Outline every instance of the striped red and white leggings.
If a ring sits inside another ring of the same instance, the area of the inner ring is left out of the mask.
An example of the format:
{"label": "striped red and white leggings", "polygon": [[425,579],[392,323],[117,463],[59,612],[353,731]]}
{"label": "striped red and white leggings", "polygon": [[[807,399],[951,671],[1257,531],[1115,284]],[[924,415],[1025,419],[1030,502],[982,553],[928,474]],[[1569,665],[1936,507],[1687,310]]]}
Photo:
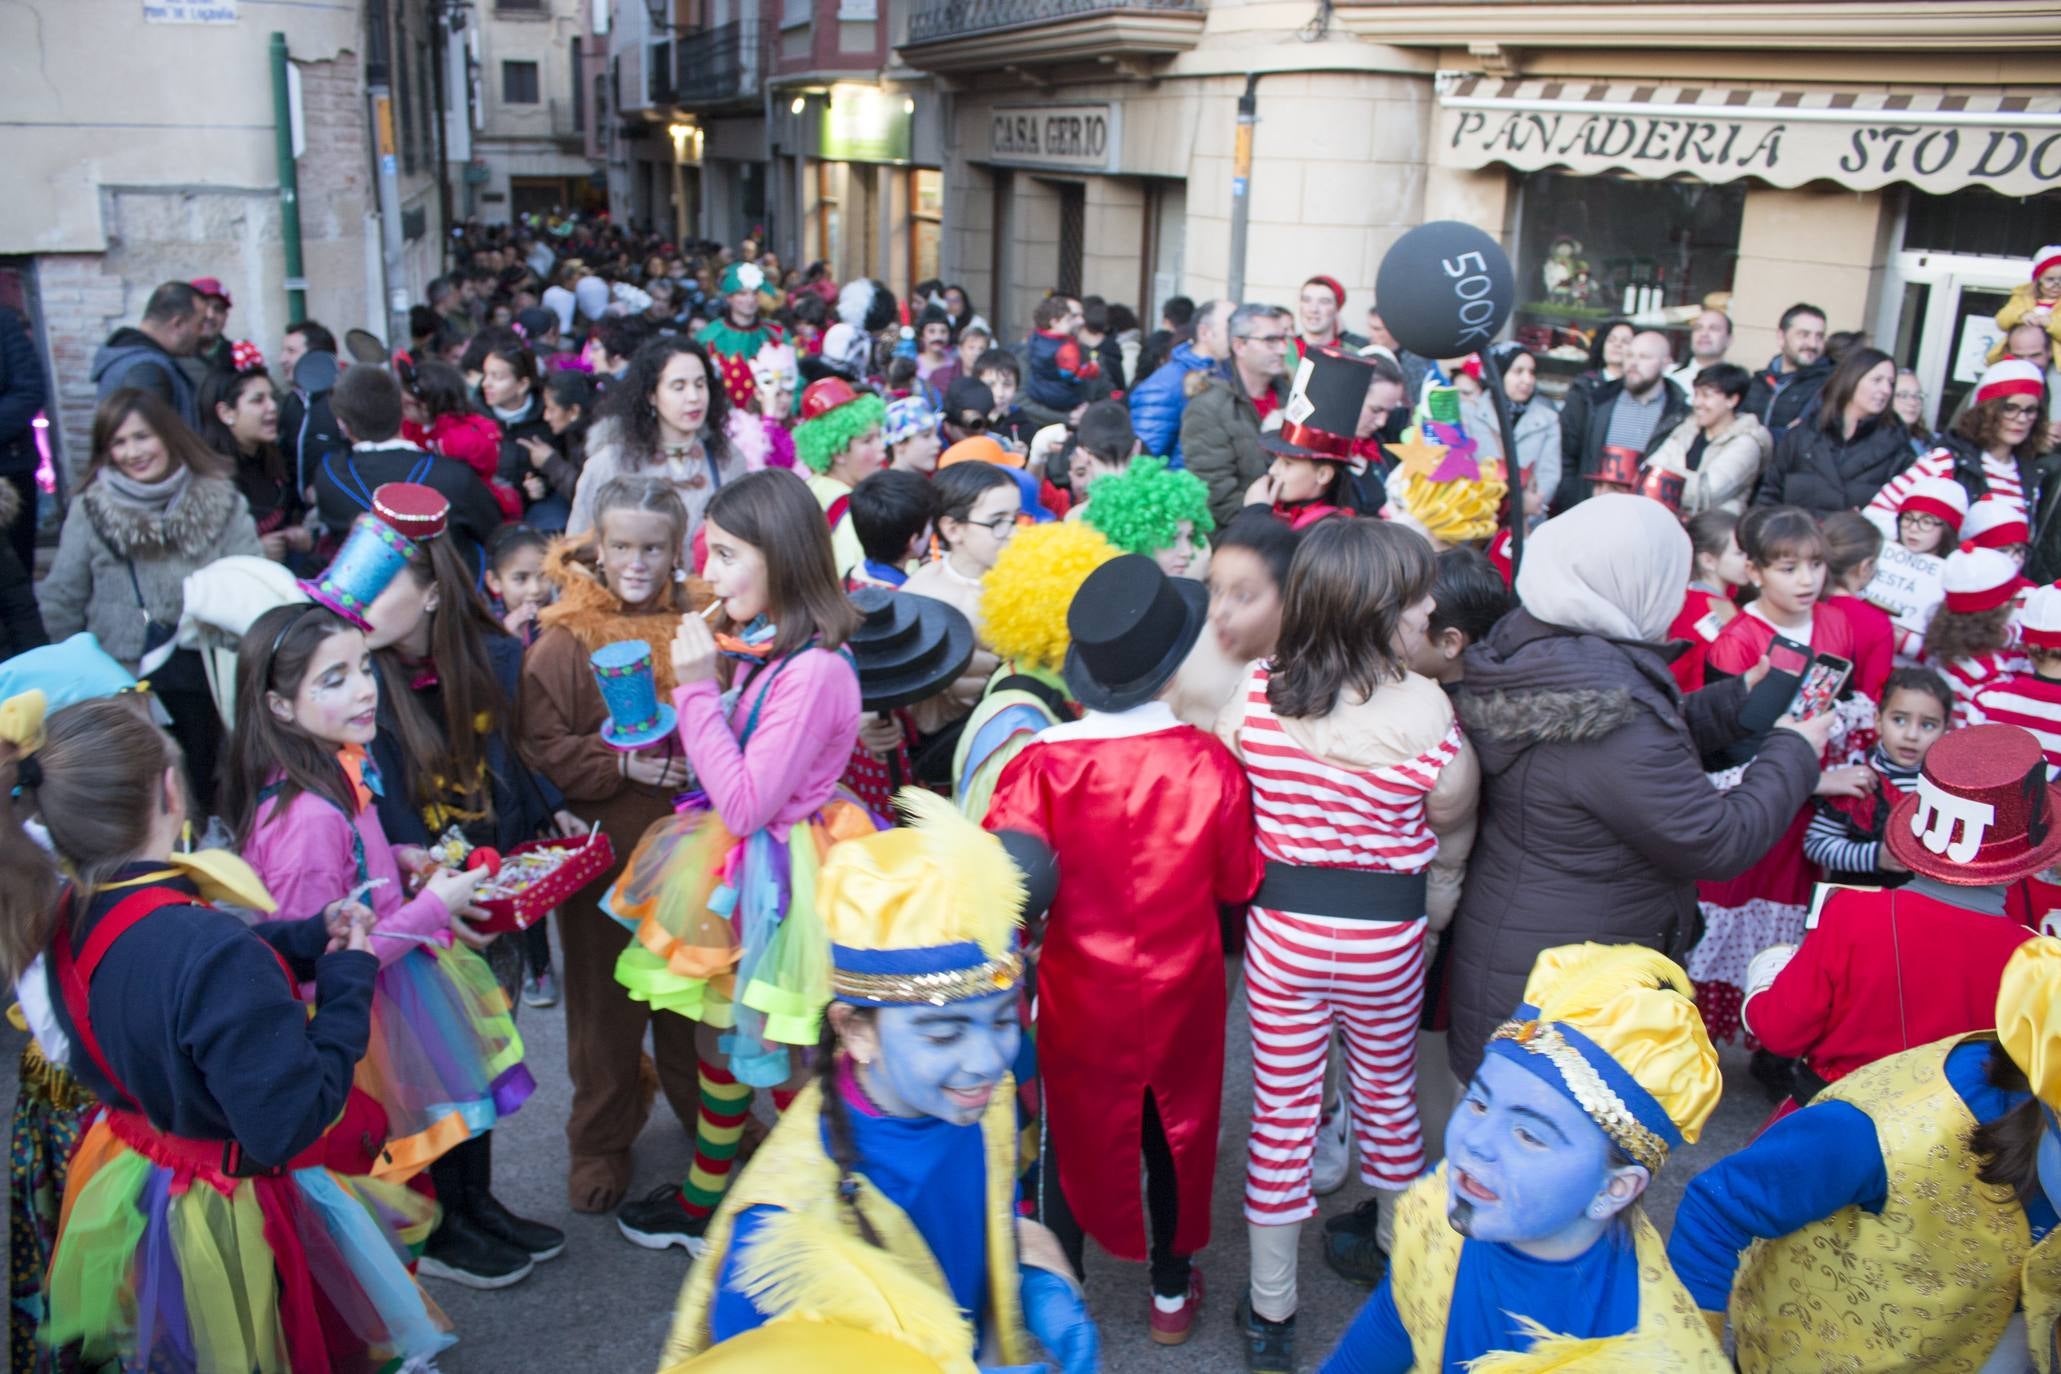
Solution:
{"label": "striped red and white leggings", "polygon": [[1290,914],[1255,906],[1249,911],[1244,972],[1253,1049],[1253,1093],[1245,1197],[1246,1220],[1265,1226],[1303,1221],[1317,1211],[1311,1187],[1311,1163],[1321,1110],[1326,1055],[1335,1023],[1344,1028],[1351,1118],[1360,1153],[1360,1178],[1377,1189],[1402,1190],[1424,1171],[1424,1147],[1416,1099],[1415,1056],[1424,991],[1426,921],[1339,920]]}

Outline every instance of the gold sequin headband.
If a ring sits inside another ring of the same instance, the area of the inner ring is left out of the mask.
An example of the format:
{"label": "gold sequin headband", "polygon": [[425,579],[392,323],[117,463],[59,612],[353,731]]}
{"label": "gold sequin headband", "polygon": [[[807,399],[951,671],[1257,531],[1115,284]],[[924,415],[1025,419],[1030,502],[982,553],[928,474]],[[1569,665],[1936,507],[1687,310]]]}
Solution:
{"label": "gold sequin headband", "polygon": [[1652,1172],[1659,1172],[1669,1156],[1669,1146],[1660,1136],[1644,1125],[1589,1061],[1550,1022],[1512,1020],[1501,1025],[1490,1040],[1508,1040],[1530,1052],[1545,1057],[1562,1078],[1575,1101],[1626,1155]]}
{"label": "gold sequin headband", "polygon": [[926,973],[861,973],[833,967],[831,978],[832,995],[841,1000],[867,1004],[898,1005],[945,1005],[949,1002],[987,995],[1017,986],[1022,976],[1022,955],[1013,952],[966,968]]}

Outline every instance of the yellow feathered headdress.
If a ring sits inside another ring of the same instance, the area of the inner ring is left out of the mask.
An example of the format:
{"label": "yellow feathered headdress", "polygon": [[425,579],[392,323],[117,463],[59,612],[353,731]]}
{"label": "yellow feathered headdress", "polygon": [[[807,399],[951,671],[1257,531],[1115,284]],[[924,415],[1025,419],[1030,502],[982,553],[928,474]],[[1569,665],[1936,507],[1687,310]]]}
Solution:
{"label": "yellow feathered headdress", "polygon": [[1027,897],[1023,876],[998,839],[962,817],[947,799],[912,787],[897,796],[908,825],[838,843],[829,851],[818,879],[817,905],[832,946],[832,996],[859,1005],[941,1004],[1015,987],[1022,973],[1015,935]]}

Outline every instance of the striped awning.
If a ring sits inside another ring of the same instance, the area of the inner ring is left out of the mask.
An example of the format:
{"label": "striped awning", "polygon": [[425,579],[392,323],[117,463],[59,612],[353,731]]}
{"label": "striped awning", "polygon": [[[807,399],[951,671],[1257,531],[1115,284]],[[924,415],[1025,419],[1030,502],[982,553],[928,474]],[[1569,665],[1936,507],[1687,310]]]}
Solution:
{"label": "striped awning", "polygon": [[1659,179],[1680,174],[1715,183],[1751,177],[1785,188],[1825,179],[1862,191],[1901,181],[1937,194],[1979,185],[2016,197],[2061,187],[2061,94],[1855,92],[1619,84],[1469,77],[1441,87],[1438,159],[1442,165],[1473,168],[1499,163],[1525,170],[1560,167],[1584,174],[1613,170]]}

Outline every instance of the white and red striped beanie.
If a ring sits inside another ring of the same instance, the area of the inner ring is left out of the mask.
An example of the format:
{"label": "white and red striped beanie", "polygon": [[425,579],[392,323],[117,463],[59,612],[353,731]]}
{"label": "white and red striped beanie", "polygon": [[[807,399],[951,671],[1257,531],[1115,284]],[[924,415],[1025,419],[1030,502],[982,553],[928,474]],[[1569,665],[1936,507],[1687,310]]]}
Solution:
{"label": "white and red striped beanie", "polygon": [[2025,583],[2014,560],[1998,550],[1964,546],[1947,557],[1943,575],[1944,609],[1957,614],[1974,614],[1992,610],[2009,602]]}
{"label": "white and red striped beanie", "polygon": [[2023,642],[2030,648],[2046,652],[2061,653],[2061,585],[2050,584],[2034,589],[2021,605],[2018,618]]}
{"label": "white and red striped beanie", "polygon": [[1926,477],[1914,483],[1899,508],[1899,514],[1916,513],[1930,514],[1944,522],[1958,540],[1960,531],[1969,514],[1969,502],[1964,488],[1956,481],[1942,477]]}
{"label": "white and red striped beanie", "polygon": [[2046,272],[2061,265],[2061,245],[2049,245],[2040,249],[2033,259],[2031,279],[2036,282],[2038,278]]}
{"label": "white and red striped beanie", "polygon": [[2016,359],[2006,359],[1987,366],[1979,381],[1971,404],[1979,405],[1998,399],[2015,395],[2025,395],[2039,401],[2044,393],[2044,378],[2040,369],[2033,364]]}
{"label": "white and red striped beanie", "polygon": [[1983,548],[1998,549],[2031,543],[2031,530],[2023,510],[2014,504],[1988,495],[1973,503],[1959,531],[1962,542]]}

